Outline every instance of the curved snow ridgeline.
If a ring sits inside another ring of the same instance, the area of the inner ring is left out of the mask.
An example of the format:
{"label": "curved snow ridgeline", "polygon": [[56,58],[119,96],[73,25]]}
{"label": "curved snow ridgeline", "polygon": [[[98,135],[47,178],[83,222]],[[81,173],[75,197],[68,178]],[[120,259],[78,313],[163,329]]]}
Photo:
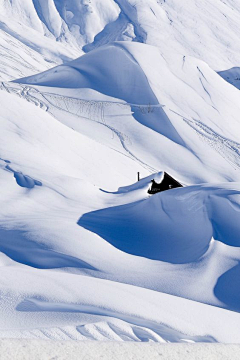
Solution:
{"label": "curved snow ridgeline", "polygon": [[[239,158],[240,148],[238,135],[239,123],[239,91],[225,81],[205,63],[192,57],[185,57],[169,52],[168,57],[162,55],[160,50],[155,47],[139,43],[117,42],[99,48],[73,61],[36,75],[14,81],[22,86],[33,86],[32,95],[38,96],[34,89],[43,93],[43,101],[59,119],[76,130],[86,133],[98,141],[99,137],[86,129],[86,121],[80,127],[81,115],[104,126],[116,134],[128,155],[134,156],[154,172],[158,169],[170,170],[173,176],[176,173],[181,174],[181,179],[187,183],[238,180],[240,164]],[[71,121],[59,113],[59,109],[74,115]],[[97,100],[99,107],[91,105],[89,100]],[[9,85],[11,91],[20,93],[19,89],[14,90],[14,84]],[[94,92],[86,98],[86,89],[90,89]],[[95,114],[89,116],[89,108],[94,108]],[[102,141],[109,144],[108,137]],[[97,116],[98,108],[102,114]],[[117,117],[117,113],[122,115]]]}
{"label": "curved snow ridgeline", "polygon": [[[0,203],[0,302],[1,337],[34,339],[181,342],[213,342],[240,343],[240,282],[240,145],[239,132],[240,94],[237,88],[239,41],[239,6],[231,1],[187,1],[185,6],[178,1],[94,0],[67,1],[7,0],[0,4],[0,78],[14,82],[0,82]],[[164,170],[185,186],[151,196],[147,193],[152,180],[161,181]],[[142,180],[136,182],[138,171]]]}
{"label": "curved snow ridgeline", "polygon": [[[189,187],[179,190],[175,190],[154,196],[147,200],[142,201],[96,211],[85,215],[78,221],[80,225],[96,233],[113,245],[123,251],[135,255],[172,263],[191,263],[200,258],[208,249],[212,238],[235,247],[240,246],[240,227],[238,219],[240,209],[238,204],[239,194],[236,183],[236,189],[220,188],[208,186],[198,187]],[[225,212],[229,215],[226,220]]]}

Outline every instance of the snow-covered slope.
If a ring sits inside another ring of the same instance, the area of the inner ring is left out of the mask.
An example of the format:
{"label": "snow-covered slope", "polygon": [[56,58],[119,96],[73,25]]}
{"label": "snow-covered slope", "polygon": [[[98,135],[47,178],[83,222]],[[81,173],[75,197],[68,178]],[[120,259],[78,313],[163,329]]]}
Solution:
{"label": "snow-covered slope", "polygon": [[[177,0],[161,1],[120,0],[116,1],[6,0],[0,3],[1,54],[0,63],[1,79],[14,81],[0,83],[0,205],[0,301],[1,337],[22,338],[175,342],[215,342],[240,343],[239,271],[240,253],[239,223],[240,197],[240,94],[233,81],[238,69],[226,70],[238,65],[239,5],[234,1],[187,1],[184,5]],[[158,182],[166,170],[185,186],[151,196],[147,192],[153,178]],[[139,171],[142,179],[135,183]]]}
{"label": "snow-covered slope", "polygon": [[123,13],[126,14],[132,24],[137,36],[137,41],[141,41],[159,47],[163,54],[167,53],[171,50],[178,54],[195,56],[206,62],[215,70],[223,70],[239,64],[239,58],[240,42],[239,38],[240,28],[240,6],[238,1],[232,0],[186,0],[182,2],[178,0],[116,0]]}
{"label": "snow-covered slope", "polygon": [[115,21],[119,14],[119,8],[113,0],[106,0],[103,2],[99,0],[63,0],[47,0],[43,1],[35,0],[25,0],[24,3],[20,0],[4,0],[0,8],[2,16],[10,16],[18,22],[31,28],[42,34],[46,35],[46,37],[53,38],[65,44],[68,43],[74,46],[82,47],[85,44],[93,41],[95,35],[103,29],[107,23]]}
{"label": "snow-covered slope", "polygon": [[0,2],[0,51],[1,59],[0,80],[9,80],[33,74],[47,69],[52,66],[75,58],[100,46],[108,44],[114,41],[133,41],[142,42],[158,47],[163,55],[167,55],[169,50],[180,56],[194,56],[208,63],[215,70],[222,71],[238,65],[238,56],[240,49],[240,9],[237,1],[228,0],[224,1],[218,0],[205,1],[189,0],[183,4],[176,0],[163,1],[159,0],[90,0],[40,0],[5,0]]}
{"label": "snow-covered slope", "polygon": [[28,75],[31,75],[50,68],[64,61],[70,60],[75,57],[80,55],[79,51],[66,47],[66,48],[61,44],[57,44],[56,42],[41,35],[38,32],[23,25],[12,22],[8,22],[4,17],[1,21],[1,12],[0,15],[0,80],[11,80]]}
{"label": "snow-covered slope", "polygon": [[[163,168],[179,176],[181,180],[187,183],[199,183],[205,181],[218,181],[239,180],[239,132],[239,105],[240,95],[238,90],[228,84],[205,63],[194,58],[188,57],[175,56],[169,51],[168,59],[164,58],[156,47],[137,43],[117,42],[91,52],[72,62],[32,77],[19,80],[16,82],[31,85],[42,85],[38,88],[41,93],[41,86],[48,87],[47,93],[56,93],[55,87],[62,88],[61,92],[71,101],[70,88],[75,88],[74,98],[81,98],[85,88],[89,88],[108,96],[115,96],[115,102],[124,102],[130,106],[133,113],[133,119],[110,116],[112,111],[107,101],[102,103],[101,117],[99,121],[121,133],[125,134],[130,141],[127,145],[127,149],[146,164],[154,171]],[[47,96],[47,100],[51,102],[54,111],[54,104],[65,108],[64,100],[60,103],[55,99]],[[82,104],[80,108],[88,109],[90,103]],[[74,122],[75,126],[79,126],[79,120],[77,116]],[[78,115],[78,103],[76,103],[77,110],[73,110],[73,114]]]}
{"label": "snow-covered slope", "polygon": [[[239,248],[239,140],[238,135],[239,91],[224,80],[205,63],[192,57],[175,56],[169,51],[168,58],[163,57],[159,49],[145,44],[118,42],[97,49],[74,61],[29,78],[10,83],[2,83],[0,95],[2,105],[0,143],[2,188],[1,201],[6,204],[1,211],[1,233],[2,266],[1,279],[3,295],[1,336],[70,339],[151,341],[239,342]],[[168,171],[184,184],[197,184],[203,182],[215,182],[215,184],[189,186],[149,197],[147,191],[152,178],[159,180],[158,170]],[[143,179],[134,185],[138,170]]]}
{"label": "snow-covered slope", "polygon": [[119,8],[113,0],[103,1],[98,0],[90,1],[64,1],[48,0],[44,1],[32,0],[12,0],[14,1],[6,0],[0,2],[0,53],[1,57],[0,80],[8,80],[33,74],[47,69],[57,64],[70,60],[79,56],[83,53],[82,48],[85,44],[92,42],[96,34],[103,30],[106,24],[115,20],[119,13]]}
{"label": "snow-covered slope", "polygon": [[[238,342],[239,314],[208,306],[209,304],[238,311],[238,263],[237,238],[233,243],[228,229],[232,224],[224,224],[224,210],[229,213],[233,223],[237,223],[239,211],[238,199],[240,191],[238,184],[193,187],[174,190],[147,199],[147,189],[150,179],[141,181],[137,186],[119,190],[117,194],[102,191],[99,186],[109,189],[131,181],[140,165],[131,159],[95,142],[62,124],[36,106],[5,92],[1,91],[0,95],[2,104],[1,121],[1,203],[6,204],[1,209],[1,292],[1,337],[30,337],[64,339],[80,339],[154,341],[213,341]],[[151,234],[151,243],[142,246],[137,254],[119,244],[112,243],[111,236],[117,241],[123,229],[125,238],[133,240],[128,231],[141,231]],[[181,224],[180,251],[177,259],[165,258],[174,255],[176,236],[167,234],[170,228],[177,232],[177,224]],[[197,247],[185,248],[187,239],[184,233],[195,235]],[[197,237],[204,223],[206,227],[205,233]],[[149,251],[159,255],[153,261]],[[213,219],[211,214],[215,206],[218,210]],[[105,230],[105,235],[100,231],[99,220]],[[91,212],[101,208],[103,215]],[[237,226],[235,232],[231,231],[233,239],[238,232]],[[211,231],[211,220],[214,224],[214,232]],[[10,108],[14,98],[15,109]],[[217,240],[210,243],[211,235]],[[163,245],[168,239],[169,245]],[[163,292],[179,296],[167,295]]]}

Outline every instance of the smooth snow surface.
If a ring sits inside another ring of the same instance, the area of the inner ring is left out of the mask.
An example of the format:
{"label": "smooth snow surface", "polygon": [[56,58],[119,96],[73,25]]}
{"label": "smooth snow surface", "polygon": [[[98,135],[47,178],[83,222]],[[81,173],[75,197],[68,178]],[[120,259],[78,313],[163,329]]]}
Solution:
{"label": "smooth snow surface", "polygon": [[[0,202],[0,303],[0,338],[153,342],[209,342],[240,343],[240,121],[240,93],[237,85],[238,69],[240,9],[236,1],[187,1],[183,4],[176,0],[166,1],[114,0],[68,1],[53,0],[37,1],[6,0],[0,3],[0,103]],[[152,179],[160,183],[164,170],[185,186],[151,196],[147,193]],[[138,171],[142,180],[136,182]]]}
{"label": "smooth snow surface", "polygon": [[153,360],[161,358],[163,360],[177,360],[181,359],[190,360],[197,360],[201,359],[212,360],[238,360],[240,355],[240,350],[239,345],[209,344],[170,344],[142,343],[98,342],[82,342],[30,340],[9,340],[0,341],[0,347],[1,351],[0,356],[0,360],[12,360],[17,353],[18,360],[48,360],[52,359],[59,360],[66,360],[70,358],[73,360],[79,360],[79,358],[97,360],[100,358],[104,360],[114,359],[119,360],[131,359],[136,358],[140,360],[150,359]]}

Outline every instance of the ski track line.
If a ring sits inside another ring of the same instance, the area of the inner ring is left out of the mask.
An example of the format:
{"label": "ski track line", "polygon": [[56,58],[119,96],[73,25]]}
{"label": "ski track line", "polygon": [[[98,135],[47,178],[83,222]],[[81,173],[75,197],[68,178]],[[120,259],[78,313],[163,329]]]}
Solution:
{"label": "ski track line", "polygon": [[171,109],[169,110],[177,115],[182,118],[184,122],[190,126],[197,134],[202,141],[206,143],[217,152],[236,170],[240,167],[240,144],[234,141],[229,139],[222,136],[216,132],[211,128],[199,120],[193,118],[189,119]]}
{"label": "ski track line", "polygon": [[[149,105],[140,105],[117,102],[97,101],[79,99],[50,93],[42,93],[38,90],[32,87],[19,84],[17,85],[21,88],[10,86],[6,86],[6,83],[2,82],[0,84],[0,89],[12,94],[18,95],[18,96],[39,107],[50,114],[55,117],[49,105],[51,105],[56,109],[70,113],[78,117],[84,118],[98,123],[104,126],[113,132],[118,138],[123,148],[128,154],[131,158],[141,164],[147,170],[152,173],[156,173],[157,169],[154,168],[144,162],[132,153],[128,148],[126,144],[126,139],[130,141],[128,137],[113,127],[107,124],[104,118],[104,106],[118,105],[123,106],[135,106],[139,108],[149,108]],[[74,101],[78,104],[84,105],[85,103],[91,110],[91,107],[97,105],[100,111],[100,117],[101,121],[96,120],[91,118],[91,114],[87,117],[78,115],[79,109],[78,109],[77,113],[70,111],[66,102],[66,100]],[[62,107],[57,105],[48,99],[47,97],[57,98],[63,101],[65,105],[66,110]],[[46,100],[47,102],[42,101],[31,93],[29,92],[34,92],[38,94]],[[154,105],[150,107],[162,107],[162,105]]]}

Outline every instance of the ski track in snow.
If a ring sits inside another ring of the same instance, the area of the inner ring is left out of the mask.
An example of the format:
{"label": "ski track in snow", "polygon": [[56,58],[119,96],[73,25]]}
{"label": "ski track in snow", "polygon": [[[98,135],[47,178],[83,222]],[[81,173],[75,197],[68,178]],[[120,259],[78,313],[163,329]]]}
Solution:
{"label": "ski track in snow", "polygon": [[184,121],[196,131],[200,138],[215,150],[227,161],[232,165],[235,170],[240,169],[240,144],[236,142],[226,138],[222,136],[206,125],[202,122],[196,119],[189,119],[183,118]]}
{"label": "ski track in snow", "polygon": [[222,136],[215,131],[211,128],[199,120],[193,118],[189,119],[185,117],[170,109],[169,110],[182,118],[197,134],[202,141],[206,143],[217,152],[236,170],[240,167],[240,145],[239,143]]}
{"label": "ski track in snow", "polygon": [[[115,105],[122,109],[131,107],[135,108],[143,112],[149,112],[149,105],[139,105],[127,103],[116,102],[79,99],[72,97],[60,95],[52,93],[41,92],[37,89],[33,87],[20,84],[7,83],[1,82],[0,85],[0,89],[18,96],[48,112],[54,116],[54,108],[55,108],[78,117],[84,118],[91,121],[96,122],[109,129],[114,134],[117,136],[123,148],[130,158],[135,160],[152,173],[156,173],[157,169],[150,166],[133,154],[126,144],[131,141],[126,134],[124,134],[117,129],[111,126],[106,123],[105,109]],[[189,119],[170,109],[168,109],[179,116],[196,132],[201,140],[206,143],[217,152],[236,170],[240,167],[240,144],[222,136],[199,120],[193,118]],[[162,107],[165,105],[151,105],[152,110],[156,107]],[[201,70],[197,69],[205,80],[205,77]],[[201,78],[199,78],[204,89],[205,91]],[[211,95],[207,92],[210,98],[211,100]],[[76,112],[75,106],[78,108]]]}
{"label": "ski track in snow", "polygon": [[[144,162],[136,156],[129,149],[126,142],[131,142],[127,135],[124,134],[117,129],[111,126],[106,123],[106,118],[104,114],[104,109],[111,106],[116,106],[129,109],[130,107],[140,109],[140,111],[149,111],[149,105],[139,105],[126,103],[116,102],[98,101],[79,99],[67,96],[63,96],[56,94],[40,92],[38,89],[20,84],[13,86],[13,84],[1,82],[0,85],[0,90],[17,95],[22,98],[54,116],[54,108],[58,109],[65,112],[70,113],[78,117],[84,118],[98,123],[107,128],[114,134],[117,136],[123,148],[129,157],[141,164],[145,168],[152,173],[156,173],[158,170]],[[73,111],[70,107],[70,103],[74,103],[78,109],[77,111]],[[162,105],[151,105],[151,108],[162,107]],[[43,97],[44,101],[39,99],[39,97]]]}

